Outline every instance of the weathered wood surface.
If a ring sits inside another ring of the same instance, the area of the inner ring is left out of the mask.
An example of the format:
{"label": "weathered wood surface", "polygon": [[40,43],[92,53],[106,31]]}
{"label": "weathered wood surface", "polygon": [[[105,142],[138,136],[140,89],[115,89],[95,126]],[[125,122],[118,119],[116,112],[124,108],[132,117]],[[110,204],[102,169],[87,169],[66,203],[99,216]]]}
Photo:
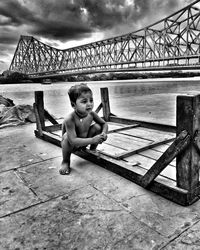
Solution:
{"label": "weathered wood surface", "polygon": [[121,134],[125,134],[131,136],[142,138],[147,140],[158,141],[158,140],[161,141],[167,140],[171,138],[175,138],[176,136],[176,134],[171,132],[166,132],[164,131],[151,129],[140,126],[140,127],[132,129],[130,129],[123,131],[120,132]]}
{"label": "weathered wood surface", "polygon": [[45,126],[45,131],[50,132],[54,132],[58,133],[61,132],[62,126],[62,124],[53,124],[55,125]]}
{"label": "weathered wood surface", "polygon": [[166,142],[172,141],[174,139],[167,139],[169,140],[161,141],[155,141],[137,149],[132,149],[125,153],[117,156],[119,157],[117,158],[121,159],[125,157],[127,157],[133,155],[133,154],[142,152],[149,149],[153,148]]}
{"label": "weathered wood surface", "polygon": [[109,119],[110,122],[124,124],[128,125],[137,123],[141,125],[143,127],[158,130],[169,132],[171,132],[175,133],[176,131],[176,127],[174,126],[162,124],[156,123],[148,122],[137,120],[124,118],[116,116],[110,116]]}
{"label": "weathered wood surface", "polygon": [[42,136],[43,132],[42,126],[41,123],[39,114],[38,109],[36,103],[34,103],[33,106],[36,118],[36,127],[40,136]]}
{"label": "weathered wood surface", "polygon": [[[117,128],[114,130],[109,132],[113,134],[109,134],[108,137],[107,141],[104,143],[107,144],[112,145],[118,148],[124,149],[124,152],[120,154],[116,154],[116,152],[110,152],[106,154],[112,157],[120,159],[131,155],[148,149],[153,148],[164,143],[169,142],[175,138],[175,134],[171,132],[168,132],[156,130],[152,129],[144,128],[135,124],[127,126],[125,126],[121,128]],[[128,127],[130,126],[134,126],[134,128]],[[105,154],[105,149],[104,152]]]}
{"label": "weathered wood surface", "polygon": [[[198,188],[199,184],[199,178],[200,160],[200,156],[194,145],[191,140],[190,146],[184,151],[184,154],[177,155],[177,185],[182,188],[189,190],[191,193]],[[195,131],[199,129],[200,125],[200,95],[193,96],[194,95],[189,95],[185,96],[177,96],[177,136],[182,130],[187,130],[192,139],[195,134]]]}
{"label": "weathered wood surface", "polygon": [[102,108],[103,106],[101,102],[100,105],[96,108],[95,112],[98,113],[99,113],[99,112]]}
{"label": "weathered wood surface", "polygon": [[169,147],[161,156],[149,170],[143,177],[141,180],[142,186],[147,187],[163,170],[168,164],[188,146],[190,142],[190,135],[188,135],[187,131],[182,131],[176,139]]}
{"label": "weathered wood surface", "polygon": [[169,143],[164,143],[161,145],[154,147],[154,150],[162,153],[166,151],[168,147],[173,143],[171,142],[167,142]]}
{"label": "weathered wood surface", "polygon": [[[159,159],[164,152],[170,145],[168,145],[166,149],[162,152],[155,150],[155,148],[146,150],[142,152],[139,153],[139,154],[149,158],[155,160],[155,161]],[[175,159],[171,161],[169,165],[173,166],[175,169],[176,165],[176,159]]]}
{"label": "weathered wood surface", "polygon": [[103,112],[103,116],[106,121],[109,121],[109,118],[111,113],[110,108],[109,97],[108,92],[108,88],[101,88],[101,97]]}
{"label": "weathered wood surface", "polygon": [[35,102],[39,116],[40,123],[41,123],[42,130],[45,130],[45,124],[44,109],[44,104],[43,91],[35,91]]}
{"label": "weathered wood surface", "polygon": [[55,118],[51,115],[49,113],[45,108],[44,110],[44,114],[45,118],[49,120],[51,123],[55,125],[55,124],[59,124],[58,123]]}
{"label": "weathered wood surface", "polygon": [[[133,171],[135,171],[135,166],[138,166],[147,171],[156,163],[156,160],[150,158],[140,154],[133,154],[135,155],[125,158],[124,161],[128,164],[133,166]],[[160,174],[159,176],[162,176],[168,179],[170,179],[176,181],[176,168],[174,166],[170,165],[168,165]]]}
{"label": "weathered wood surface", "polygon": [[141,125],[137,124],[132,124],[134,125],[123,126],[125,127],[120,127],[113,129],[109,129],[108,133],[111,134],[109,133],[119,132],[133,128],[135,128]]}

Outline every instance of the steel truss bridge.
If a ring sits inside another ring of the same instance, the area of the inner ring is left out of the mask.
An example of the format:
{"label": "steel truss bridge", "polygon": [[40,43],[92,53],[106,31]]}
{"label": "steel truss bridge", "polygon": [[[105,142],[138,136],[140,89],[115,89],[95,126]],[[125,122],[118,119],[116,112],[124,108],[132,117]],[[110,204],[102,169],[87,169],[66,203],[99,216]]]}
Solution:
{"label": "steel truss bridge", "polygon": [[124,35],[118,36],[63,50],[56,49],[43,43],[31,36],[21,36],[19,41],[10,66],[10,70],[16,71],[34,76],[55,74],[82,73],[103,72],[138,71],[142,70],[149,71],[153,70],[186,69],[200,69],[200,0],[198,0],[169,16],[147,27]]}

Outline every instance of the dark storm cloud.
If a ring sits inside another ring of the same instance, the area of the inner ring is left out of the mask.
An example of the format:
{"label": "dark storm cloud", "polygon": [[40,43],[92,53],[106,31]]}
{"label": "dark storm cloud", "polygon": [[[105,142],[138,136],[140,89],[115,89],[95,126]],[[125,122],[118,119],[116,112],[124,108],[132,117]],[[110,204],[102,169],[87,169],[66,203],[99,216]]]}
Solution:
{"label": "dark storm cloud", "polygon": [[[148,25],[174,12],[192,2],[193,1],[188,0],[107,0],[0,0],[0,50],[2,56],[3,50],[12,54],[14,53],[14,45],[16,48],[20,35],[31,35],[38,38],[42,37],[50,40],[51,45],[60,41],[64,42],[72,40],[79,40],[90,37],[93,32],[103,32],[105,38],[131,32]],[[3,46],[7,44],[7,49]]]}
{"label": "dark storm cloud", "polygon": [[24,24],[24,22],[30,22],[34,21],[34,19],[31,10],[30,10],[26,7],[21,5],[20,2],[12,0],[8,0],[6,1],[0,2],[0,15],[6,19],[7,17],[7,22],[1,23],[1,17],[0,20],[0,25],[8,25],[19,26]]}
{"label": "dark storm cloud", "polygon": [[47,38],[60,40],[64,41],[72,39],[79,39],[89,37],[92,32],[97,31],[105,31],[109,29],[115,29],[120,26],[128,25],[134,29],[137,28],[139,22],[141,21],[152,13],[152,15],[148,18],[153,21],[157,21],[155,14],[155,8],[161,9],[162,15],[167,14],[177,8],[183,0],[131,0],[83,0],[48,0],[50,1],[44,0],[7,0],[0,3],[0,21],[1,29],[6,26],[12,26],[17,28],[24,27],[23,31],[29,34],[37,36],[43,36]]}
{"label": "dark storm cloud", "polygon": [[33,35],[37,35],[52,39],[57,39],[63,41],[74,39],[80,39],[85,37],[89,37],[92,31],[92,29],[85,26],[80,23],[77,27],[77,24],[72,22],[63,22],[55,20],[38,20],[37,22],[33,24],[33,26],[28,29],[30,34],[31,32]]}

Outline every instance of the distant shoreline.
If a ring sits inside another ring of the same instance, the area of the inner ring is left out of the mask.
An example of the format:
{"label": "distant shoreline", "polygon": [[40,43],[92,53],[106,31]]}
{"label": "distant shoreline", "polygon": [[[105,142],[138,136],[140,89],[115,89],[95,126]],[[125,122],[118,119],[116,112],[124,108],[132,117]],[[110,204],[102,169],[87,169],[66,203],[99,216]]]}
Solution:
{"label": "distant shoreline", "polygon": [[[189,80],[192,81],[200,81],[200,76],[195,76],[193,77],[181,77],[175,78],[171,77],[161,78],[157,78],[139,79],[132,79],[114,80],[108,80],[90,81],[77,81],[77,85],[80,82],[86,82],[87,84],[94,83],[101,83],[108,82],[113,83],[132,82],[136,83],[145,82],[165,82],[170,81],[170,80],[174,82],[175,81],[179,82],[181,81],[188,82]],[[7,85],[24,84],[30,85],[33,84],[43,85],[47,85],[48,84],[43,84],[40,82],[27,82],[23,81],[23,82],[3,83],[0,82],[0,85],[4,85],[3,86]],[[58,84],[63,84],[68,83],[76,84],[76,82],[62,81],[59,81],[51,83],[55,85]]]}

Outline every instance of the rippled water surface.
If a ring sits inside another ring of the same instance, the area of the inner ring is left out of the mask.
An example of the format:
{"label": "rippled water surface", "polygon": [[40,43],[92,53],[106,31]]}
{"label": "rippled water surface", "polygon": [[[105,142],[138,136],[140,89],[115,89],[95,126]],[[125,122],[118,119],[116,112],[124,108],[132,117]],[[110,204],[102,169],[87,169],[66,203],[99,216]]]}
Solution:
{"label": "rippled water surface", "polygon": [[[93,82],[88,82],[88,86],[92,89],[96,108],[100,102],[100,88],[108,87],[110,99],[111,112],[119,116],[134,119],[152,121],[160,123],[171,124],[175,125],[176,97],[179,94],[200,94],[200,78],[188,78],[183,79],[164,79],[142,80],[115,81]],[[70,104],[67,92],[71,85],[77,84],[79,83],[63,82],[48,85],[34,84],[22,84],[0,85],[0,95],[13,99],[15,104],[33,104],[34,100],[34,91],[43,90],[45,99],[45,107],[47,110],[58,118],[63,117],[72,110]]]}

